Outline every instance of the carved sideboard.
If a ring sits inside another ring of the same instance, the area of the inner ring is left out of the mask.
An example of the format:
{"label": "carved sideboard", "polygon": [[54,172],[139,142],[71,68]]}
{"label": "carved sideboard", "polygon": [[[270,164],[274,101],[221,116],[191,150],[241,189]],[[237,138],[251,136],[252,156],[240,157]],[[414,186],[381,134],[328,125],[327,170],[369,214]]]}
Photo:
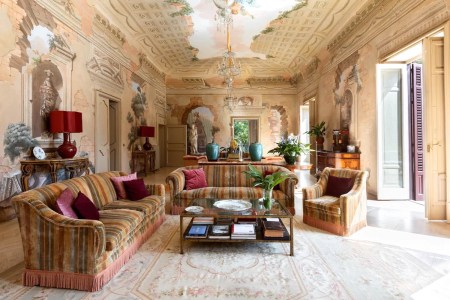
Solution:
{"label": "carved sideboard", "polygon": [[329,151],[323,150],[317,150],[317,163],[318,171],[321,172],[325,167],[338,168],[346,168],[350,169],[359,170],[360,168],[360,153],[336,152]]}

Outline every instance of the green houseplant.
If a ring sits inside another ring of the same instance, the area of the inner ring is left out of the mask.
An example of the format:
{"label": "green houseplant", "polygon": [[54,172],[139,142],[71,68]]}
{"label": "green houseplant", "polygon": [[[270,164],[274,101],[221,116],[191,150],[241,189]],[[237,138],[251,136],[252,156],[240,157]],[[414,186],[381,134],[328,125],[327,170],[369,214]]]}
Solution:
{"label": "green houseplant", "polygon": [[318,149],[323,149],[324,137],[326,129],[324,120],[322,122],[313,126],[312,126],[310,130],[305,132],[305,134],[311,135],[315,137]]}
{"label": "green houseplant", "polygon": [[305,144],[301,142],[299,136],[290,135],[286,138],[282,138],[281,141],[276,143],[277,147],[276,147],[267,152],[270,153],[277,154],[283,156],[285,160],[288,165],[294,165],[296,160],[299,155],[309,153],[309,144]]}
{"label": "green houseplant", "polygon": [[266,209],[271,209],[272,203],[272,192],[274,187],[282,182],[289,177],[289,174],[285,172],[277,172],[270,174],[265,175],[259,170],[252,165],[250,163],[248,166],[249,170],[243,171],[247,176],[254,179],[253,186],[259,186],[263,188],[263,202]]}

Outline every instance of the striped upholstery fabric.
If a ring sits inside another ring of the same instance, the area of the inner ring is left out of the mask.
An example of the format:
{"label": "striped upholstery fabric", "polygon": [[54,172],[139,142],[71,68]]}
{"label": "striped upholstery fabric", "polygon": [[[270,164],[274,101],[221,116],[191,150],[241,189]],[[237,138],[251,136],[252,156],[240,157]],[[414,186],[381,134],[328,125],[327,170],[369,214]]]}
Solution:
{"label": "striped upholstery fabric", "polygon": [[[184,174],[181,170],[198,168],[198,166],[190,166],[177,169],[168,175],[166,181],[169,186],[172,203],[172,213],[176,214],[187,206],[190,201],[197,198],[212,198],[225,199],[229,198],[236,199],[253,199],[262,197],[262,188],[252,186],[253,179],[246,176],[243,171],[248,170],[248,165],[205,165],[203,167],[209,187],[192,190],[184,190],[185,184]],[[271,172],[283,171],[289,173],[290,177],[280,184],[280,190],[273,190],[273,197],[286,206],[292,208],[294,207],[294,191],[299,180],[294,173],[283,167],[272,165],[254,165],[263,172],[267,170]]]}
{"label": "striped upholstery fabric", "polygon": [[[367,213],[367,206],[366,183],[368,176],[368,172],[348,169],[343,169],[325,168],[320,177],[319,181],[314,185],[303,189],[303,217],[304,223],[341,235],[349,235],[367,225],[366,217]],[[329,175],[337,177],[354,178],[354,184],[351,190],[347,194],[341,195],[339,198],[323,194],[326,190]]]}
{"label": "striped upholstery fabric", "polygon": [[[160,195],[152,195],[138,201],[118,200],[110,179],[113,176],[123,176],[124,172],[107,172],[75,178],[61,182],[50,184],[43,187],[27,191],[13,197],[13,203],[18,216],[24,251],[25,268],[24,277],[24,285],[36,285],[63,288],[68,288],[92,291],[98,290],[114,276],[138,248],[159,226],[165,219],[164,185],[147,186],[150,190],[160,192]],[[66,188],[70,189],[75,197],[80,190],[89,197],[100,210],[100,221],[92,220],[72,219],[59,214],[53,210],[57,198]]]}

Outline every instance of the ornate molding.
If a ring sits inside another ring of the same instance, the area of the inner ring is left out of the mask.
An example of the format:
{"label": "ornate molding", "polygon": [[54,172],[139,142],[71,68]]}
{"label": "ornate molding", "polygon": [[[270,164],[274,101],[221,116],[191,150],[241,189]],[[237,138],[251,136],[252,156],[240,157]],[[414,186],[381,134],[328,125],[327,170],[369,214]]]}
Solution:
{"label": "ornate molding", "polygon": [[98,11],[96,9],[94,21],[96,25],[102,29],[111,39],[116,41],[122,45],[125,43],[125,36],[118,27],[115,26],[109,23],[111,22]]}
{"label": "ornate molding", "polygon": [[182,77],[182,82],[186,85],[192,88],[208,88],[207,84],[206,83],[203,78],[199,77]]}
{"label": "ornate molding", "polygon": [[403,27],[398,27],[403,29],[394,36],[386,41],[385,39],[382,45],[378,45],[379,50],[378,57],[380,58],[384,58],[395,51],[402,48],[406,46],[414,40],[420,37],[425,35],[435,28],[442,24],[449,19],[449,13],[447,10],[437,7],[436,6],[436,11],[429,12],[428,10],[427,14],[423,14],[421,18],[417,18],[410,20],[410,24],[407,28]]}
{"label": "ornate molding", "polygon": [[150,73],[152,75],[158,77],[159,80],[163,82],[165,81],[165,73],[161,72],[148,58],[146,54],[140,52],[139,57],[140,68],[142,68],[144,72]]}
{"label": "ornate molding", "polygon": [[247,83],[253,88],[259,87],[278,86],[284,86],[295,87],[296,83],[296,81],[294,77],[286,78],[281,76],[278,76],[274,77],[251,77],[247,79]]}
{"label": "ornate molding", "polygon": [[156,95],[154,100],[154,104],[157,106],[158,106],[164,110],[166,109],[166,97],[165,93],[158,90],[156,90]]}
{"label": "ornate molding", "polygon": [[122,75],[122,68],[121,64],[117,62],[113,59],[107,56],[103,55],[101,51],[97,49],[94,49],[94,56],[90,59],[86,65],[87,69],[93,80],[98,82],[101,84],[106,84],[107,86],[122,90],[124,87],[124,81]]}

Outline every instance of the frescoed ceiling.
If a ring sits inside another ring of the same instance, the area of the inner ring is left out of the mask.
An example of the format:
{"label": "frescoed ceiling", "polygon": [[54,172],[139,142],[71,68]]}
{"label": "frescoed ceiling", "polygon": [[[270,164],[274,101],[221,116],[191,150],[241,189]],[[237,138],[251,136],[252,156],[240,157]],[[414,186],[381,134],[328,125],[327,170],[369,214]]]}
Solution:
{"label": "frescoed ceiling", "polygon": [[[298,72],[299,66],[310,63],[320,49],[324,48],[346,23],[369,0],[235,0],[231,8],[233,12],[233,23],[230,29],[231,45],[241,65],[241,75],[235,79],[235,85],[244,85],[253,79],[266,78],[290,80]],[[106,0],[97,2],[96,6],[110,17],[128,37],[135,39],[141,46],[148,59],[166,75],[168,85],[195,83],[220,86],[224,82],[217,74],[217,66],[221,61],[221,56],[226,50],[226,31],[224,25],[220,25],[216,18],[218,7],[215,3],[222,4],[228,2],[224,0]]]}

